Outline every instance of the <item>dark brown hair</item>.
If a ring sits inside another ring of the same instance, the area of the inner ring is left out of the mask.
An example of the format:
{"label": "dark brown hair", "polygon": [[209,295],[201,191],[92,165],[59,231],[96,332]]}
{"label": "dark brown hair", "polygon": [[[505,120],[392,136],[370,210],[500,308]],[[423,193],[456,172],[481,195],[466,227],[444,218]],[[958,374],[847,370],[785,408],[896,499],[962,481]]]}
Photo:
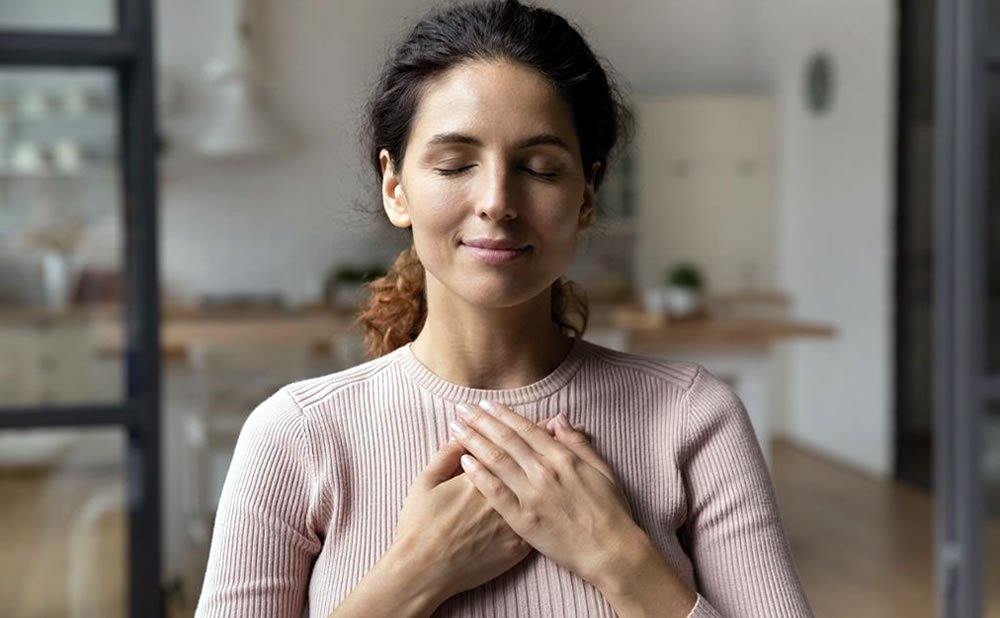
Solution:
{"label": "dark brown hair", "polygon": [[[572,111],[586,180],[599,187],[613,152],[629,139],[633,124],[631,114],[605,68],[576,29],[557,13],[513,0],[494,0],[450,6],[434,11],[417,23],[385,64],[367,108],[366,134],[368,158],[381,180],[380,152],[386,149],[396,169],[401,169],[414,114],[426,81],[467,60],[509,60],[538,71],[555,87]],[[367,354],[371,357],[381,356],[415,339],[426,320],[425,272],[412,246],[399,255],[386,275],[368,284],[368,301],[358,320],[364,329]],[[580,287],[562,279],[552,285],[552,320],[568,333],[581,337],[588,321],[587,297]],[[594,163],[600,164],[593,174]]]}

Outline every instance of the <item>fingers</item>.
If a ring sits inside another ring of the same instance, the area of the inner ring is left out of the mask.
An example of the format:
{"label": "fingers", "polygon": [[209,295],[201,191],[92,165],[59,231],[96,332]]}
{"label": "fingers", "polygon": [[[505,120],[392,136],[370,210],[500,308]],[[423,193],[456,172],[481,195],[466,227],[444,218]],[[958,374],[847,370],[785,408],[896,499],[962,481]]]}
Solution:
{"label": "fingers", "polygon": [[554,428],[549,429],[549,424],[557,417],[552,416],[541,420],[536,423],[537,426],[543,429],[545,429],[550,436],[554,436],[555,430]]}
{"label": "fingers", "polygon": [[437,451],[426,468],[421,473],[417,480],[427,488],[432,488],[445,481],[449,480],[460,467],[460,458],[465,452],[464,448],[458,441],[448,441]]}
{"label": "fingers", "polygon": [[472,457],[498,479],[516,492],[527,489],[526,467],[538,459],[538,455],[511,430],[505,427],[501,429],[495,426],[500,424],[494,420],[485,424],[479,416],[486,417],[490,416],[480,410],[472,410],[460,405],[471,412],[460,421],[453,421],[449,426],[451,432]]}
{"label": "fingers", "polygon": [[462,455],[460,462],[467,477],[495,511],[508,522],[513,520],[520,511],[520,503],[515,493],[502,481],[492,474],[490,470],[470,455]]}
{"label": "fingers", "polygon": [[552,435],[545,430],[540,428],[515,412],[507,406],[493,401],[485,400],[479,403],[479,407],[489,413],[484,416],[490,419],[494,419],[500,424],[516,432],[518,436],[536,452],[542,455],[552,455],[558,448],[552,440]]}
{"label": "fingers", "polygon": [[464,404],[458,404],[457,409],[460,420],[463,424],[471,427],[478,433],[509,453],[517,461],[526,463],[539,454],[525,439],[526,434],[536,433],[544,435],[546,440],[552,442],[551,436],[547,436],[544,430],[522,416],[509,411],[509,416],[517,420],[504,422],[483,407]]}
{"label": "fingers", "polygon": [[571,426],[564,414],[560,413],[546,427],[555,431],[556,440],[584,461],[599,471],[612,481],[617,483],[615,476],[609,465],[603,459],[592,447],[586,435]]}

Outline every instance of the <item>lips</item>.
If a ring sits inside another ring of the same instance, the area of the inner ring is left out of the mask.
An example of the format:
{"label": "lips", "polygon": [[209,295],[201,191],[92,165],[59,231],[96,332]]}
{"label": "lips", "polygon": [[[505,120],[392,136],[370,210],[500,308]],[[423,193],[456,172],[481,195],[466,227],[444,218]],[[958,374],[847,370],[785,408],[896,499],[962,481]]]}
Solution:
{"label": "lips", "polygon": [[527,244],[508,239],[479,239],[462,240],[462,249],[478,260],[487,264],[496,265],[513,261],[528,253],[531,247]]}
{"label": "lips", "polygon": [[513,239],[501,238],[496,239],[484,238],[473,238],[464,240],[461,243],[467,246],[484,249],[499,250],[523,250],[530,246],[526,243],[519,242]]}

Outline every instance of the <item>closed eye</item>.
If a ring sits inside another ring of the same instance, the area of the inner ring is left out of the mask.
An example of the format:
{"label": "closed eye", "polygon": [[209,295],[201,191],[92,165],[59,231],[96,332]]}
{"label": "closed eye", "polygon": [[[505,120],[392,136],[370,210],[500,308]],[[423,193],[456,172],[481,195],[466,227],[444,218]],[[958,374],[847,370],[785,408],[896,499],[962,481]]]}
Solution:
{"label": "closed eye", "polygon": [[535,170],[531,168],[524,168],[521,169],[530,175],[545,179],[554,179],[559,174],[555,172],[543,172]]}
{"label": "closed eye", "polygon": [[436,172],[444,176],[453,176],[458,175],[472,168],[472,164],[467,166],[457,168],[435,168]]}

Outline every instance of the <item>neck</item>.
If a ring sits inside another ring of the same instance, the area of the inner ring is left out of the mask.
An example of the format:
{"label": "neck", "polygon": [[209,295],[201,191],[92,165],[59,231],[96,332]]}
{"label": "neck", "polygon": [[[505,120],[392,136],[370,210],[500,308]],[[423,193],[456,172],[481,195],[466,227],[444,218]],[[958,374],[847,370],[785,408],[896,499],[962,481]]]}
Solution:
{"label": "neck", "polygon": [[438,294],[428,280],[427,296],[428,308],[426,323],[412,345],[413,354],[437,376],[451,383],[482,389],[511,389],[534,383],[555,370],[568,353],[573,341],[551,320],[551,302],[549,289],[524,304],[513,307],[487,308],[470,305],[452,295]]}

